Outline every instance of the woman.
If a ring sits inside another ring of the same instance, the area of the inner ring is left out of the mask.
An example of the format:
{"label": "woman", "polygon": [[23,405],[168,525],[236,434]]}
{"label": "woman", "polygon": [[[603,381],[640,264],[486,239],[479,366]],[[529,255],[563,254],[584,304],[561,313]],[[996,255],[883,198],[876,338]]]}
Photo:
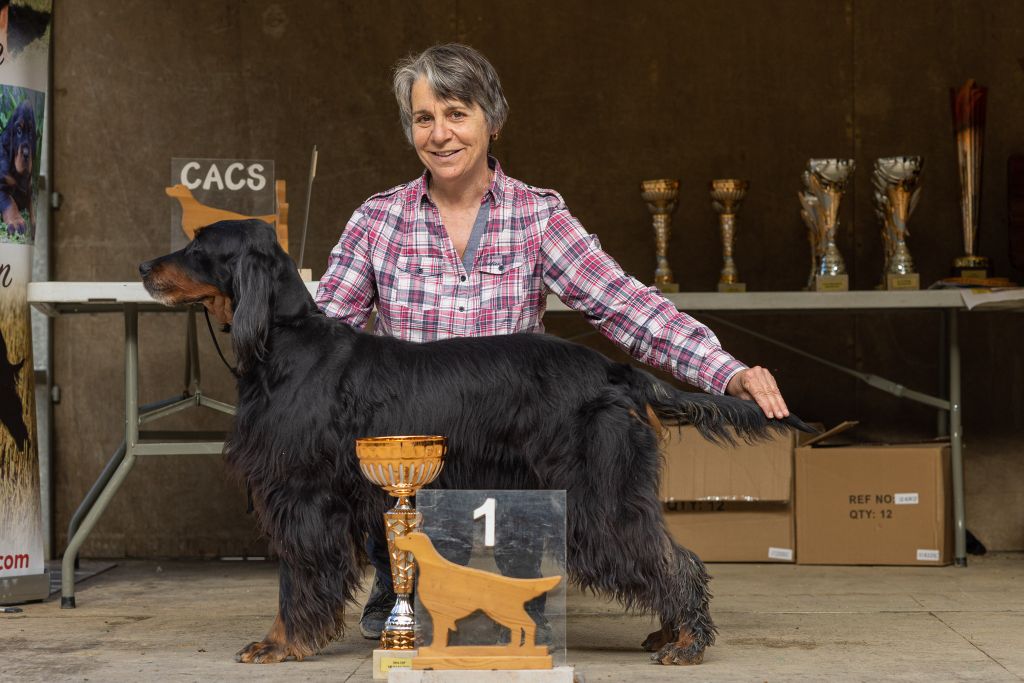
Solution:
{"label": "woman", "polygon": [[[353,215],[331,255],[316,295],[316,302],[326,314],[360,328],[376,306],[375,332],[414,341],[540,331],[549,290],[571,308],[584,314],[599,330],[638,361],[669,371],[680,380],[709,391],[755,400],[769,418],[788,416],[788,410],[772,375],[762,367],[748,368],[722,349],[712,330],[677,309],[657,291],[628,276],[571,214],[556,191],[534,188],[505,175],[497,161],[487,153],[507,118],[508,106],[495,70],[479,52],[459,44],[438,45],[399,63],[394,76],[394,89],[405,134],[426,169],[418,179],[370,197]],[[360,623],[364,637],[377,638],[392,604],[389,565],[382,539],[370,539],[368,547],[378,575]]]}

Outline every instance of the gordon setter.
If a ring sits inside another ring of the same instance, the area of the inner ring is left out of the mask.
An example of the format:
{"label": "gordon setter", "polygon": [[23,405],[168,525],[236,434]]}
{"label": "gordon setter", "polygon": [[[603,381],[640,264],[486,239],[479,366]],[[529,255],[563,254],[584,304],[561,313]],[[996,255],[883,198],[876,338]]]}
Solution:
{"label": "gordon setter", "polygon": [[34,213],[32,205],[32,175],[36,145],[36,126],[34,108],[28,100],[24,100],[18,105],[0,136],[0,216],[6,224],[9,235],[24,235],[26,231],[26,224],[21,212],[29,211],[30,222],[34,222]]}
{"label": "gordon setter", "polygon": [[358,589],[366,562],[364,544],[368,533],[383,536],[382,514],[388,505],[385,493],[362,477],[354,450],[356,437],[434,433],[448,437],[447,463],[435,486],[466,489],[565,489],[567,493],[567,576],[577,586],[617,598],[626,608],[660,615],[662,626],[643,643],[661,663],[699,663],[716,633],[709,611],[708,575],[698,556],[673,542],[665,527],[658,498],[659,464],[658,436],[662,425],[693,424],[710,440],[731,440],[730,425],[745,440],[764,436],[769,429],[807,428],[798,418],[770,422],[753,401],[681,391],[630,365],[615,363],[592,349],[539,333],[455,339],[419,344],[364,333],[321,314],[269,225],[256,221],[223,221],[201,230],[186,248],[139,265],[148,293],[167,306],[199,302],[219,294],[233,301],[232,341],[237,361],[238,406],[234,426],[224,450],[227,462],[250,488],[260,523],[280,557],[279,613],[264,640],[246,645],[236,656],[242,662],[273,662],[314,654],[343,631],[343,610]]}

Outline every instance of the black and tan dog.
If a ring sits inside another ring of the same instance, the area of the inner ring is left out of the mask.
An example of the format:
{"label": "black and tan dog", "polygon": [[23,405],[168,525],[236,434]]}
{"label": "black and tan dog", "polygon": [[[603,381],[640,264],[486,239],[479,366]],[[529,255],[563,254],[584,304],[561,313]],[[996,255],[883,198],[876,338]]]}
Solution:
{"label": "black and tan dog", "polygon": [[26,231],[26,224],[21,212],[28,211],[30,223],[34,225],[34,210],[32,204],[32,175],[36,150],[37,133],[34,109],[29,101],[25,100],[18,105],[0,136],[0,217],[7,225],[7,229],[10,235],[18,234],[23,236]]}
{"label": "black and tan dog", "polygon": [[265,638],[240,650],[240,662],[272,662],[314,654],[343,630],[343,610],[358,590],[366,560],[363,550],[367,533],[383,537],[382,513],[388,505],[385,494],[361,475],[354,447],[356,437],[436,433],[448,437],[446,465],[435,486],[468,489],[563,489],[567,491],[567,572],[572,583],[618,599],[625,607],[659,615],[663,626],[644,642],[660,663],[699,663],[716,634],[709,610],[708,576],[699,557],[674,542],[665,526],[658,497],[660,425],[692,424],[711,440],[730,439],[730,425],[744,438],[762,437],[771,428],[806,428],[795,416],[784,422],[769,421],[755,403],[734,398],[684,392],[631,365],[615,363],[592,349],[539,333],[456,339],[420,344],[362,333],[320,312],[268,224],[228,220],[199,231],[187,248],[139,266],[146,288],[155,299],[171,306],[222,295],[233,301],[232,339],[238,363],[238,406],[234,426],[225,449],[227,461],[250,488],[261,525],[281,557],[279,614]]}

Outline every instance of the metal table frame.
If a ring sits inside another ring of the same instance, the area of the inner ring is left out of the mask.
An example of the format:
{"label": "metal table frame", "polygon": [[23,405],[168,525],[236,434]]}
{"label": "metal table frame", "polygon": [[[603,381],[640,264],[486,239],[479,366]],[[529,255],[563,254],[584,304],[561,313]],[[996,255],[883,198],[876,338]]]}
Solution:
{"label": "metal table frame", "polygon": [[[61,608],[75,608],[74,570],[77,564],[78,552],[134,465],[138,456],[165,455],[222,454],[225,435],[221,433],[194,431],[142,431],[143,424],[192,408],[204,408],[230,415],[235,413],[235,407],[211,398],[202,393],[196,319],[197,307],[167,308],[152,300],[139,283],[75,283],[46,282],[29,284],[28,302],[51,317],[59,314],[121,312],[124,319],[124,379],[125,405],[124,438],[71,518],[68,529],[68,544],[62,557]],[[170,312],[187,311],[185,389],[181,394],[146,405],[139,405],[138,316],[140,312]]]}
{"label": "metal table frame", "polygon": [[[784,292],[759,292],[737,293],[698,292],[669,294],[667,298],[680,310],[693,314],[704,321],[735,328],[764,341],[781,347],[856,378],[882,391],[939,409],[938,432],[950,436],[954,527],[954,564],[961,567],[967,566],[964,488],[963,474],[962,385],[957,312],[965,310],[1024,310],[1024,289],[980,294],[969,290],[945,289],[916,291]],[[940,385],[947,387],[948,397],[937,397],[907,388],[897,382],[842,366],[717,316],[708,315],[709,312],[776,313],[824,312],[859,313],[897,310],[927,310],[939,312],[943,320],[940,336],[940,348],[944,349],[944,361],[939,363]],[[549,296],[549,311],[561,312],[570,310],[560,301]]]}
{"label": "metal table frame", "polygon": [[[176,432],[142,431],[139,427],[148,422],[190,408],[201,407],[232,415],[235,407],[202,395],[200,379],[195,308],[167,309],[151,299],[140,283],[42,282],[29,284],[28,303],[50,316],[74,313],[122,313],[124,320],[124,369],[125,407],[124,438],[69,523],[69,541],[62,560],[62,608],[75,608],[74,571],[78,552],[139,456],[182,454],[221,454],[225,434],[197,432]],[[945,319],[945,345],[948,362],[941,364],[949,398],[935,397],[903,387],[898,383],[841,366],[722,319],[716,319],[716,323],[732,326],[856,377],[881,390],[937,408],[940,412],[940,431],[947,413],[951,450],[955,535],[955,564],[966,566],[961,379],[957,311],[974,307],[968,295],[956,290],[931,291],[815,293],[805,292],[715,293],[680,293],[667,296],[677,307],[690,313],[725,312],[858,312],[894,310],[935,310]],[[138,313],[143,312],[168,312],[185,311],[189,314],[186,338],[186,376],[183,394],[140,407],[138,396],[139,359],[138,348]],[[1024,309],[1024,290],[989,303],[982,297],[974,301],[978,308]],[[570,311],[558,298],[548,296],[548,311],[554,313]],[[306,286],[313,292],[317,284],[313,281]]]}

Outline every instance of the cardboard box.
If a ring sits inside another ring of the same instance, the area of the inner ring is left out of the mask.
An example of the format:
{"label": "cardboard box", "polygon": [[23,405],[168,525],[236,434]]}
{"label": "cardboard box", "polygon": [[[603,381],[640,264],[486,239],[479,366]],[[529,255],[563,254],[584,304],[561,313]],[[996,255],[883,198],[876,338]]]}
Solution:
{"label": "cardboard box", "polygon": [[[950,451],[948,443],[820,447],[813,440],[795,451],[795,497],[797,540],[800,564],[944,565],[950,563],[952,554]],[[837,431],[833,430],[819,436],[826,438]]]}
{"label": "cardboard box", "polygon": [[686,501],[764,501],[787,502],[791,500],[793,468],[792,461],[795,434],[775,434],[768,440],[752,445],[737,439],[736,447],[723,447],[705,440],[694,427],[686,426],[681,430],[671,429],[663,444],[664,459],[660,492],[663,502]]}
{"label": "cardboard box", "polygon": [[711,502],[683,502],[666,505],[665,518],[668,529],[677,542],[693,551],[706,562],[793,562],[795,558],[793,505],[788,503],[744,502],[715,501]]}

